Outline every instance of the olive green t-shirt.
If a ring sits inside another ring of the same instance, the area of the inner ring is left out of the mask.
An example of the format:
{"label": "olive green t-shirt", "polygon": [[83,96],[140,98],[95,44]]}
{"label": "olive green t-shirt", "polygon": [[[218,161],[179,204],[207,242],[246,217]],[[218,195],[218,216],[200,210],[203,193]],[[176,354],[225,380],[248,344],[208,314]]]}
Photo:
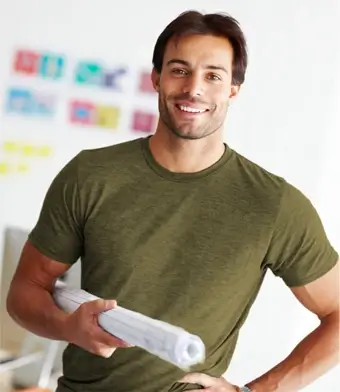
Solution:
{"label": "olive green t-shirt", "polygon": [[[63,263],[81,262],[81,287],[96,296],[117,300],[119,305],[157,319],[171,323],[201,337],[206,346],[206,362],[190,370],[220,376],[227,370],[235,348],[239,332],[259,291],[268,268],[289,286],[305,285],[323,275],[335,265],[338,256],[330,244],[318,215],[308,199],[298,190],[283,179],[270,173],[226,146],[224,156],[211,167],[196,173],[173,173],[159,165],[152,156],[147,137],[108,147],[82,151],[63,168],[53,181],[46,195],[38,221],[29,237],[30,242],[48,257]],[[73,345],[69,345],[63,355],[63,375],[59,381],[58,392],[161,392],[190,390],[195,386],[176,383],[184,375],[182,370],[137,347],[116,350],[110,359],[105,359],[87,352]]]}

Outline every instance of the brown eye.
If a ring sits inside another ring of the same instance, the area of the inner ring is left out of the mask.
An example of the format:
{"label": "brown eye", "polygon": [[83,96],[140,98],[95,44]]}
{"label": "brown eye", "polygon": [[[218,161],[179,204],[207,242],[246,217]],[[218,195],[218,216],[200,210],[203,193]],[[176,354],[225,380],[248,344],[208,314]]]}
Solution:
{"label": "brown eye", "polygon": [[213,74],[209,74],[208,77],[209,80],[216,81],[220,81],[221,79],[219,75]]}
{"label": "brown eye", "polygon": [[180,75],[186,75],[187,73],[185,70],[181,69],[173,69],[172,72],[173,74]]}

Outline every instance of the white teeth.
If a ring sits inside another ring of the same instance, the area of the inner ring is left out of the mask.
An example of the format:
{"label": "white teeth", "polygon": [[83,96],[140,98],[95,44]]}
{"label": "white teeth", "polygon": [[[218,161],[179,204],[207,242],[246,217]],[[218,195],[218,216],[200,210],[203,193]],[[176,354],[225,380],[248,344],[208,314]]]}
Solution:
{"label": "white teeth", "polygon": [[179,105],[180,110],[182,110],[188,112],[197,113],[201,113],[205,112],[205,109],[198,109],[190,107],[186,107],[186,106]]}

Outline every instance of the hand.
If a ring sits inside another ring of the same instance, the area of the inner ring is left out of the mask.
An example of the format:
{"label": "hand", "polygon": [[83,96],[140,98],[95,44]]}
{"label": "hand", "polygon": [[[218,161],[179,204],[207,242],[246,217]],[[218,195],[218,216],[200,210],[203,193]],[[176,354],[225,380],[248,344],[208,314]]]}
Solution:
{"label": "hand", "polygon": [[[203,386],[205,391],[214,392],[239,392],[239,388],[236,386],[229,383],[222,377],[218,378],[212,377],[203,373],[189,373],[179,380],[180,383],[185,383],[198,384]],[[189,392],[201,392],[202,389],[198,390],[193,390]]]}
{"label": "hand", "polygon": [[65,327],[67,331],[67,338],[68,342],[76,345],[92,353],[105,358],[109,358],[118,347],[131,347],[129,344],[113,336],[104,330],[98,323],[98,317],[100,313],[107,311],[116,307],[117,305],[116,301],[112,300],[107,300],[99,299],[84,303],[74,312],[68,316]]}

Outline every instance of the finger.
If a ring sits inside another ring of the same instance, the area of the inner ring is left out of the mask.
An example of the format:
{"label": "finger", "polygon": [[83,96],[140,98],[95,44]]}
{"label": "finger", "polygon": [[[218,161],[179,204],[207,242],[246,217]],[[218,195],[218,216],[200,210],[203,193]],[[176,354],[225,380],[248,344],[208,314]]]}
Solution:
{"label": "finger", "polygon": [[107,332],[98,325],[93,335],[93,339],[106,346],[111,347],[122,347],[120,348],[128,347],[132,347],[132,345],[126,342],[121,339],[114,336]]}
{"label": "finger", "polygon": [[197,389],[193,390],[190,390],[190,392],[199,392],[206,391],[210,391],[210,389],[203,388],[202,390],[202,388],[198,390]]}
{"label": "finger", "polygon": [[110,358],[113,354],[115,352],[116,348],[102,348],[98,351],[97,355],[99,355],[105,358]]}
{"label": "finger", "polygon": [[202,388],[196,389],[189,389],[188,392],[190,391],[191,392],[200,392],[204,391],[209,392],[213,392],[216,390],[212,387],[213,388],[208,387],[210,388],[206,388],[202,386],[200,387]]}
{"label": "finger", "polygon": [[109,300],[97,299],[99,300],[90,301],[86,303],[85,303],[87,311],[91,314],[95,315],[96,314],[110,310],[116,307],[118,303],[114,300]]}
{"label": "finger", "polygon": [[208,388],[214,385],[215,379],[215,378],[203,373],[188,373],[178,381],[181,383],[184,383],[197,384],[201,385],[206,388]]}

